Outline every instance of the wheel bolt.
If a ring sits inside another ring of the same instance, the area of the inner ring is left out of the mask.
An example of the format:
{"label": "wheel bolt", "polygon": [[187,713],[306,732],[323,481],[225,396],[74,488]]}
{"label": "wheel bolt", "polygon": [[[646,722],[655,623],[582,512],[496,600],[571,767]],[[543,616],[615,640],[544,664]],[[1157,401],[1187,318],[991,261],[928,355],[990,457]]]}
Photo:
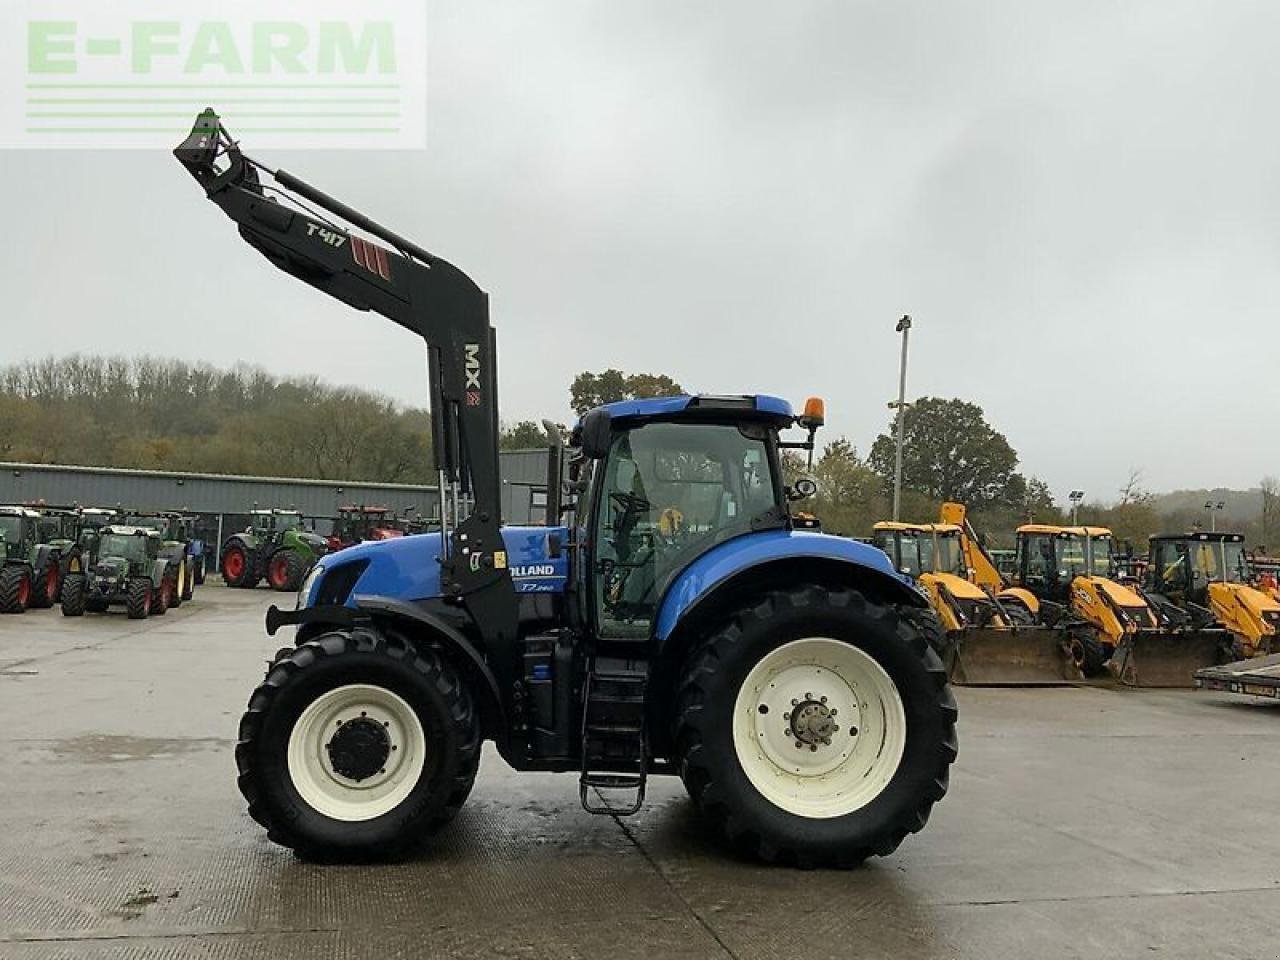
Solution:
{"label": "wheel bolt", "polygon": [[838,714],[838,710],[834,708],[833,708],[828,712],[830,712],[830,716],[834,717]]}
{"label": "wheel bolt", "polygon": [[828,701],[826,696],[821,696],[820,698],[820,702],[824,704]]}
{"label": "wheel bolt", "polygon": [[812,700],[812,695],[810,692],[806,691],[805,696],[806,700]]}
{"label": "wheel bolt", "polygon": [[851,726],[849,731],[851,736],[857,736],[858,732],[858,728],[855,726]]}
{"label": "wheel bolt", "polygon": [[794,706],[798,705],[799,700],[795,699],[791,699],[791,705]]}
{"label": "wheel bolt", "polygon": [[832,731],[834,732],[838,732],[840,728],[838,727],[840,726],[832,724]]}
{"label": "wheel bolt", "polygon": [[797,749],[801,749],[803,747],[803,743],[798,740],[794,743]]}
{"label": "wheel bolt", "polygon": [[789,721],[790,717],[790,713],[786,711],[783,715],[784,720]]}
{"label": "wheel bolt", "polygon": [[810,751],[812,752],[816,752],[817,750],[817,745],[815,744],[811,744],[810,747]]}

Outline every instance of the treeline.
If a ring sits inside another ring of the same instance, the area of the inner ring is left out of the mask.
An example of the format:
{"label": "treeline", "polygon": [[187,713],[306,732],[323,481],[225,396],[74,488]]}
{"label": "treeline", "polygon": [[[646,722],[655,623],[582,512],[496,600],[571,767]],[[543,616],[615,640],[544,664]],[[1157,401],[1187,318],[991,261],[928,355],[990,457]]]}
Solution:
{"label": "treeline", "polygon": [[0,460],[202,472],[410,483],[431,481],[429,416],[426,410],[404,407],[374,392],[323,384],[316,378],[279,378],[249,366],[227,370],[169,359],[78,356],[31,361],[0,368]]}

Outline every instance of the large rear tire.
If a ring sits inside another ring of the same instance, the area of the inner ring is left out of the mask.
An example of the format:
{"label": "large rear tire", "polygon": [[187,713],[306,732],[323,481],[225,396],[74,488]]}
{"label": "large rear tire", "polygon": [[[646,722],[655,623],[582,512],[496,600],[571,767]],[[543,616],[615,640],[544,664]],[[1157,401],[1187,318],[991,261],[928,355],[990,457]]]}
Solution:
{"label": "large rear tire", "polygon": [[195,562],[192,558],[188,557],[183,565],[184,574],[182,582],[182,587],[179,596],[180,603],[193,599],[196,571],[196,566]]}
{"label": "large rear tire", "polygon": [[30,568],[24,564],[11,564],[0,567],[0,613],[22,613],[29,607],[32,590]]}
{"label": "large rear tire", "polygon": [[50,558],[43,569],[34,575],[29,604],[31,608],[49,608],[58,602],[61,586],[60,569],[56,558]]}
{"label": "large rear tire", "polygon": [[1106,674],[1106,664],[1114,651],[1109,645],[1100,641],[1091,629],[1070,630],[1068,637],[1068,650],[1071,661],[1084,678],[1094,678]]}
{"label": "large rear tire", "polygon": [[716,834],[755,857],[803,866],[852,866],[869,856],[890,854],[907,835],[923,828],[933,805],[947,792],[949,766],[956,756],[955,707],[941,662],[931,646],[941,635],[932,612],[900,609],[868,599],[854,590],[808,587],[769,592],[752,605],[738,610],[689,654],[679,691],[675,738],[680,774],[696,807]]}
{"label": "large rear tire", "polygon": [[242,717],[236,753],[240,790],[248,802],[250,815],[268,830],[268,838],[307,857],[335,860],[389,859],[406,854],[456,814],[473,786],[480,753],[479,721],[470,694],[453,667],[434,652],[367,628],[329,633],[303,644],[274,661]]}
{"label": "large rear tire", "polygon": [[63,583],[60,601],[61,611],[64,616],[73,617],[78,617],[83,615],[86,609],[86,579],[84,575],[78,574],[69,574]]}

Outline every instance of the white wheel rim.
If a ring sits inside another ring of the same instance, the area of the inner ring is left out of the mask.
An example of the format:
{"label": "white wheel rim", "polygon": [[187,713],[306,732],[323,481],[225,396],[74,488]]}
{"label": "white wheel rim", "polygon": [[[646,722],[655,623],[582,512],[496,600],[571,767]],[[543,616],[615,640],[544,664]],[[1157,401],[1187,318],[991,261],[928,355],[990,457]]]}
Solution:
{"label": "white wheel rim", "polygon": [[830,638],[814,637],[788,642],[764,656],[748,674],[736,698],[733,721],[734,747],[739,764],[754,787],[772,804],[791,814],[818,819],[840,817],[861,809],[884,791],[901,763],[906,741],[905,711],[896,686],[878,662],[855,646]]}
{"label": "white wheel rim", "polygon": [[[406,701],[390,690],[373,685],[353,684],[332,689],[314,700],[299,717],[290,735],[287,752],[288,771],[295,788],[305,803],[324,816],[349,822],[369,820],[388,813],[402,803],[417,784],[425,765],[426,739],[419,717]],[[381,724],[391,745],[383,768],[358,782],[335,771],[327,746],[343,725],[359,718]]]}

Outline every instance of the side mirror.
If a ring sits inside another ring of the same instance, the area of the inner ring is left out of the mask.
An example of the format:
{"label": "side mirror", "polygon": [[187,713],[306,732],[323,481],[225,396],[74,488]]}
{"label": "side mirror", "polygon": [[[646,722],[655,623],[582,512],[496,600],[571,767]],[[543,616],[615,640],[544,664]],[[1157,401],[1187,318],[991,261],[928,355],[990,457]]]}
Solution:
{"label": "side mirror", "polygon": [[598,409],[590,412],[583,418],[581,429],[582,450],[586,456],[592,459],[603,459],[608,453],[612,437],[611,417],[607,410]]}
{"label": "side mirror", "polygon": [[791,488],[791,492],[788,498],[793,501],[805,499],[815,496],[818,491],[818,485],[812,478],[806,477],[799,477]]}

